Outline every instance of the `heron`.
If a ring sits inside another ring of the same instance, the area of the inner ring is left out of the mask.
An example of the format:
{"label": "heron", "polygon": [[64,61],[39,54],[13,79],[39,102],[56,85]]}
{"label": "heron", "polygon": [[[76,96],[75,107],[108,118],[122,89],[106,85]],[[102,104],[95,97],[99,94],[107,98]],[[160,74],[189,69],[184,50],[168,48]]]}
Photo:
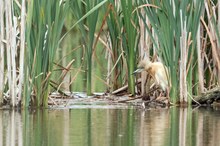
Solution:
{"label": "heron", "polygon": [[[148,59],[144,59],[143,61],[142,59],[138,65],[137,71],[136,69],[133,73],[134,74],[139,73],[143,71],[146,71],[153,79],[155,84],[159,86],[166,94],[169,101],[169,93],[171,85],[169,73],[167,68],[163,63],[159,62],[152,62]],[[161,95],[160,93],[159,98]]]}

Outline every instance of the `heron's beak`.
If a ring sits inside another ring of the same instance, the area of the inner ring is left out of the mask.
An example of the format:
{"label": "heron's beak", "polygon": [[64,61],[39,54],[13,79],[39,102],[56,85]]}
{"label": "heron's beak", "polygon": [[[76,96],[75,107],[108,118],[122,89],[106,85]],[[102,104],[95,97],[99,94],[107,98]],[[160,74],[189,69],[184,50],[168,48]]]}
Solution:
{"label": "heron's beak", "polygon": [[139,68],[133,72],[132,75],[136,75],[134,74],[139,73],[143,71],[145,69],[141,68]]}

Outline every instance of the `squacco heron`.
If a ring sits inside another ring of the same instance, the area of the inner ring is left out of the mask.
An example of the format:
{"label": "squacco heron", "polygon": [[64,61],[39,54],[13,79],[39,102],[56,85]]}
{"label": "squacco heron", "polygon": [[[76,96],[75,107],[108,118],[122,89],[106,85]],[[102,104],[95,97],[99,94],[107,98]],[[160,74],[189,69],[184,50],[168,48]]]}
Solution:
{"label": "squacco heron", "polygon": [[151,62],[150,60],[146,59],[141,61],[140,62],[138,65],[138,69],[132,73],[136,74],[134,73],[139,73],[143,71],[146,71],[153,79],[156,85],[157,85],[164,91],[165,91],[167,96],[166,96],[169,100],[169,93],[171,85],[169,73],[167,67],[160,62]]}

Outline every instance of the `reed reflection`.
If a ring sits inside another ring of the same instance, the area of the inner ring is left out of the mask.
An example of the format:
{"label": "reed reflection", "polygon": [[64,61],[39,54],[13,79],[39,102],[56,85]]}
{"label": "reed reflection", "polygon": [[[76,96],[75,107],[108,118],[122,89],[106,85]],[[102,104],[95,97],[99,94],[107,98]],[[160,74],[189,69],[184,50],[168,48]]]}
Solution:
{"label": "reed reflection", "polygon": [[87,145],[94,146],[101,145],[110,146],[114,145],[121,146],[127,145],[128,146],[174,146],[178,145],[183,146],[197,145],[198,146],[206,145],[210,146],[214,145],[218,145],[218,137],[220,133],[220,112],[216,110],[200,108],[196,109],[171,107],[170,109],[156,109],[146,110],[133,108],[129,109],[97,109],[93,108],[87,109],[72,109],[50,110],[43,110],[23,111],[21,112],[13,110],[0,110],[0,145],[7,146],[27,146],[31,145],[42,146],[42,145],[49,146],[72,145]]}

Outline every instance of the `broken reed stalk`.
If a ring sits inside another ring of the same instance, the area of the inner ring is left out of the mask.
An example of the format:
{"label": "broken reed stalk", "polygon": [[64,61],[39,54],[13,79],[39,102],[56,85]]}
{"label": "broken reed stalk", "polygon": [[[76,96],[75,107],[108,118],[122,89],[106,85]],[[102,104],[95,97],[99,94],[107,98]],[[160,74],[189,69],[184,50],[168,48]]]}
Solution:
{"label": "broken reed stalk", "polygon": [[204,73],[203,75],[204,69],[203,70],[204,57],[203,59],[202,54],[201,49],[202,51],[201,42],[201,38],[200,40],[201,35],[200,31],[201,27],[199,23],[197,34],[197,39],[196,37],[197,41],[197,50],[198,66],[198,70],[199,86],[199,94],[204,92]]}

